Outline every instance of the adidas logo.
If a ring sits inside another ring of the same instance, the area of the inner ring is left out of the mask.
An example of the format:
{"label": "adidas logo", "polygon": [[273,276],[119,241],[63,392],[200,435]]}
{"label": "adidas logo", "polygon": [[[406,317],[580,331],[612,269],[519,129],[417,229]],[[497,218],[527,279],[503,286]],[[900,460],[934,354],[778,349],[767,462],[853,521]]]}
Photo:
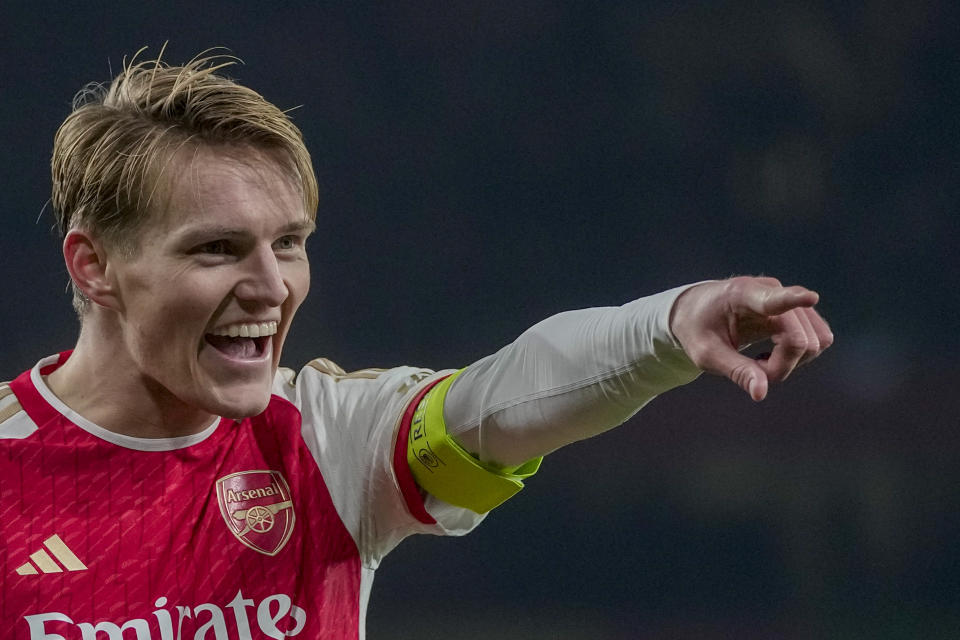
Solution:
{"label": "adidas logo", "polygon": [[32,562],[27,562],[16,569],[16,573],[20,575],[36,575],[40,573],[46,574],[63,572],[63,568],[55,562],[54,557],[68,571],[82,571],[88,569],[66,545],[58,535],[54,534],[43,542],[46,549],[42,548],[29,556]]}

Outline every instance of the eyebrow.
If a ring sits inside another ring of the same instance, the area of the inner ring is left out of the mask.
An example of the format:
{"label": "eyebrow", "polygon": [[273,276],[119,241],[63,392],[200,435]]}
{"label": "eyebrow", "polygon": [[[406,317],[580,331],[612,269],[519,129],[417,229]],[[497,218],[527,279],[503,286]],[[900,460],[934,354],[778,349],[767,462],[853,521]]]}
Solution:
{"label": "eyebrow", "polygon": [[308,235],[314,232],[316,228],[316,224],[314,220],[308,219],[306,220],[290,223],[286,225],[279,230],[282,233],[301,233]]}
{"label": "eyebrow", "polygon": [[[225,238],[238,238],[250,235],[246,231],[233,227],[218,225],[201,225],[189,227],[178,234],[181,238],[189,240],[212,237]],[[300,233],[306,236],[314,232],[316,225],[314,221],[308,220],[293,222],[279,228],[276,233],[280,235]]]}

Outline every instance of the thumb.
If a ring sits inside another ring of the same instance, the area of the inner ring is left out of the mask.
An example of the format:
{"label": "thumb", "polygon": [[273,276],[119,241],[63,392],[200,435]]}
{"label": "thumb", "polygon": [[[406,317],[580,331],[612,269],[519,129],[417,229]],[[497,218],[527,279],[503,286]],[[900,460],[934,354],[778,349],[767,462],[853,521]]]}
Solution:
{"label": "thumb", "polygon": [[769,385],[767,375],[755,360],[745,356],[725,345],[721,348],[714,349],[705,359],[702,369],[725,376],[750,395],[754,401],[759,402],[766,397]]}

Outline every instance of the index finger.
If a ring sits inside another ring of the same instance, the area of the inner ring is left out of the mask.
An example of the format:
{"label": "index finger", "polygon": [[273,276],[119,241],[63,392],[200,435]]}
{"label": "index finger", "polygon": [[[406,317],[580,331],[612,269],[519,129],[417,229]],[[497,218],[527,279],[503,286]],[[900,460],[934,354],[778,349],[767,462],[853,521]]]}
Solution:
{"label": "index finger", "polygon": [[792,286],[788,287],[755,287],[745,292],[744,302],[749,310],[760,315],[769,316],[776,316],[799,307],[812,307],[819,301],[819,295],[815,292],[800,286]]}

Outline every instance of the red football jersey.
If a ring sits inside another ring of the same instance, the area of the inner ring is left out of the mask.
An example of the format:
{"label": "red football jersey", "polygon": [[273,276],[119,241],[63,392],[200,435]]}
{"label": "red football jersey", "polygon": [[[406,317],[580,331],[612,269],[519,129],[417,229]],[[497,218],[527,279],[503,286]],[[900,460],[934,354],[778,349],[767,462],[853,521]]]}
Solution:
{"label": "red football jersey", "polygon": [[461,534],[475,526],[481,517],[430,498],[422,503],[407,470],[394,467],[397,437],[405,413],[442,374],[406,367],[346,374],[327,361],[316,361],[298,374],[280,369],[271,402],[261,415],[239,421],[220,419],[199,434],[174,439],[141,439],[109,432],[70,410],[47,388],[43,378],[70,355],[49,357],[0,390],[0,629],[4,638],[58,640],[222,640],[294,637],[344,639],[363,637],[365,611],[375,570],[381,558],[405,536],[415,532]]}

